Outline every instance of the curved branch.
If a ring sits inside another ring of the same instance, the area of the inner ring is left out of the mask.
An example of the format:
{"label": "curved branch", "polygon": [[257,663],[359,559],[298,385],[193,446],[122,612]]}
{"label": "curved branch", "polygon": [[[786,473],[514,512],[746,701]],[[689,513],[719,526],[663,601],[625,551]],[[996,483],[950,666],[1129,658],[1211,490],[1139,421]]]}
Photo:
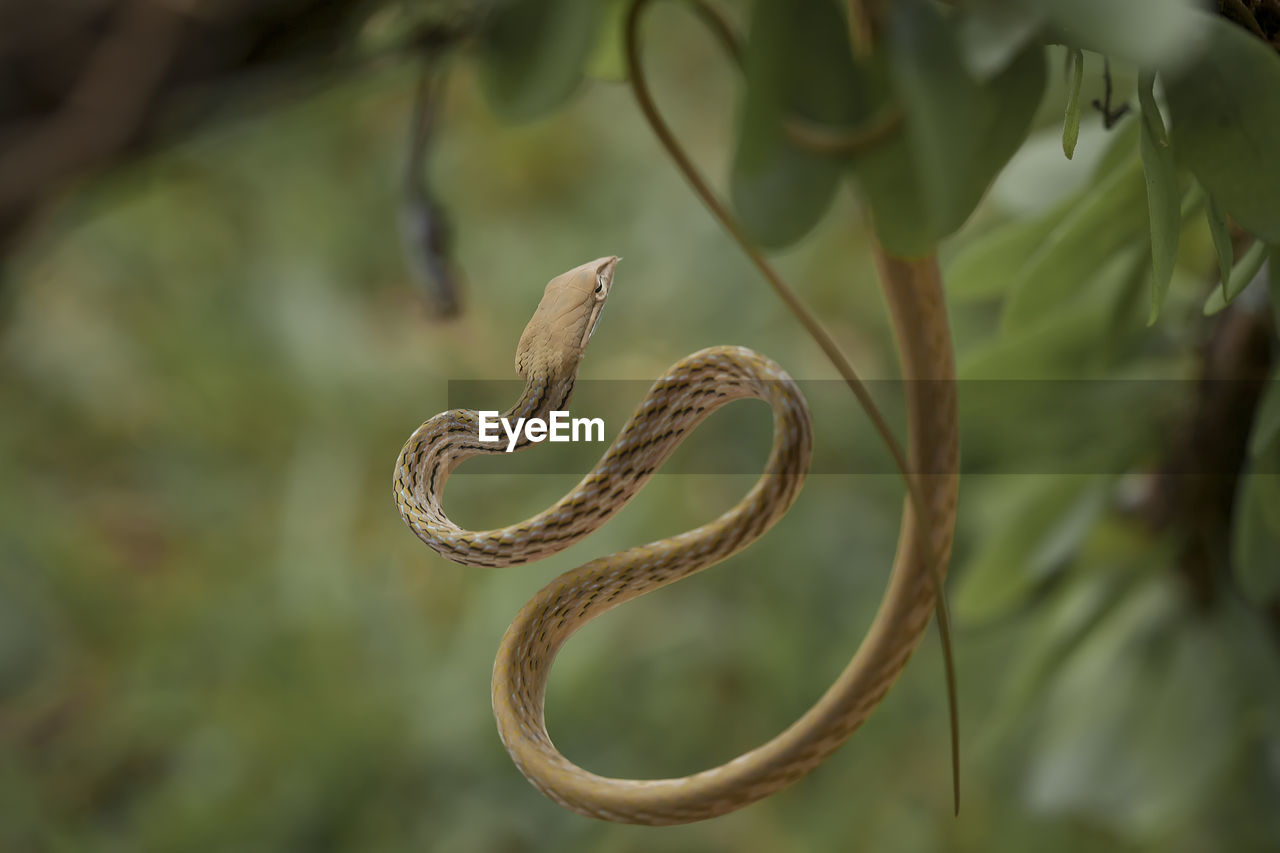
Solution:
{"label": "curved branch", "polygon": [[[624,44],[629,83],[638,106],[659,141],[699,198],[765,279],[839,373],[863,409],[890,455],[905,484],[909,502],[922,523],[917,526],[915,535],[921,539],[925,554],[933,554],[932,546],[926,540],[932,526],[930,513],[919,483],[910,470],[905,453],[855,370],[834,339],[749,238],[738,220],[712,189],[658,111],[639,57],[639,20],[654,0],[632,0],[626,19]],[[941,570],[937,560],[931,560],[929,567],[936,590],[936,612],[944,655],[951,738],[951,752],[955,807],[959,810],[959,763],[957,690],[950,629]],[[731,44],[730,55],[739,59],[741,53],[724,18],[703,0],[688,0],[701,19],[707,21],[723,44]],[[887,260],[877,246],[878,255]]]}

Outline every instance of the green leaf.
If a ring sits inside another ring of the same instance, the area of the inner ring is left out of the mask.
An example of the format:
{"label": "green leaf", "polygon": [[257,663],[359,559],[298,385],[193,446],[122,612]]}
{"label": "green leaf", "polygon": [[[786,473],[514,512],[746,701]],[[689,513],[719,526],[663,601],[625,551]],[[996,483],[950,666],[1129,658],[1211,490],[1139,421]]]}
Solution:
{"label": "green leaf", "polygon": [[1011,285],[1002,317],[1002,330],[1007,333],[1019,327],[1032,324],[1073,300],[1097,272],[1117,252],[1142,238],[1147,228],[1145,188],[1141,168],[1135,157],[1125,166],[1115,171],[1085,194],[1028,259],[1020,274]]}
{"label": "green leaf", "polygon": [[961,380],[1037,380],[1055,377],[1066,378],[1081,368],[1081,359],[1088,359],[1097,352],[1097,347],[1090,347],[1087,342],[1094,341],[1107,324],[1108,312],[1104,304],[1089,303],[1068,306],[1014,331],[990,337],[965,351],[958,365]]}
{"label": "green leaf", "polygon": [[1272,376],[1259,402],[1254,416],[1250,434],[1249,447],[1250,455],[1255,458],[1260,457],[1270,450],[1280,433],[1280,367],[1278,367]]}
{"label": "green leaf", "polygon": [[835,127],[851,127],[867,108],[859,94],[860,76],[849,51],[846,23],[837,8],[831,3],[790,4],[784,0],[763,0],[755,4],[745,56],[746,95],[730,179],[731,202],[751,239],[766,247],[784,247],[806,235],[823,216],[833,196],[844,165],[838,157],[807,151],[789,142],[784,131],[784,120],[792,115]]}
{"label": "green leaf", "polygon": [[1175,577],[1157,571],[1126,594],[1120,605],[1111,611],[1059,667],[1045,695],[1025,789],[1031,808],[1048,815],[1074,815],[1132,838],[1158,838],[1216,790],[1236,748],[1237,738],[1232,729],[1235,689],[1230,669],[1231,655],[1219,625],[1190,617]]}
{"label": "green leaf", "polygon": [[1272,243],[1280,243],[1280,171],[1275,162],[1280,146],[1280,56],[1271,46],[1221,17],[1202,14],[1196,22],[1204,40],[1203,48],[1188,62],[1166,73],[1166,93],[1173,120],[1172,136],[1180,160],[1186,163],[1212,197],[1246,230]]}
{"label": "green leaf", "polygon": [[958,14],[957,37],[964,65],[977,80],[984,81],[1005,69],[1017,54],[1021,52],[1031,40],[1038,38],[1043,24],[1042,15],[1035,10],[1002,0],[969,0],[964,5],[962,14]]}
{"label": "green leaf", "polygon": [[1209,194],[1206,209],[1206,216],[1210,233],[1219,264],[1222,288],[1225,300],[1225,290],[1230,279],[1234,258],[1234,251],[1226,219],[1213,196]]}
{"label": "green leaf", "polygon": [[[1015,338],[997,340],[993,351],[1010,359],[1003,363],[987,354],[965,357],[960,373],[966,392],[961,401],[961,432],[965,437],[966,470],[1083,473],[1127,470],[1135,459],[1149,458],[1152,446],[1162,441],[1169,420],[1185,407],[1171,383],[1114,380],[1116,366],[1145,335],[1141,320],[1114,337],[1106,338],[1110,307],[1104,303],[1069,310]],[[1146,269],[1144,264],[1136,277],[1145,297]],[[1080,332],[1075,341],[1068,337],[1068,332]]]}
{"label": "green leaf", "polygon": [[1195,12],[1197,0],[1026,0],[1011,0],[1041,14],[1058,41],[1142,66],[1150,66],[1181,57],[1195,41],[1199,19]]}
{"label": "green leaf", "polygon": [[1162,305],[1171,279],[1176,258],[1181,222],[1181,195],[1174,156],[1153,93],[1154,73],[1139,74],[1138,92],[1142,116],[1140,132],[1140,149],[1146,185],[1152,256],[1152,275],[1151,306],[1148,323],[1154,323]]}
{"label": "green leaf", "polygon": [[1068,93],[1062,137],[1063,152],[1069,160],[1073,157],[1079,134],[1080,124],[1080,93],[1083,77],[1084,61],[1083,52],[1078,49],[1070,49],[1067,54],[1068,70]]}
{"label": "green leaf", "polygon": [[1144,570],[1166,559],[1161,542],[1153,539],[1138,527],[1105,517],[1092,531],[1067,569],[1063,585],[1051,593],[1034,620],[1010,667],[987,728],[992,738],[1003,738],[1026,717],[1037,699],[1042,699],[1054,676],[1096,629],[1122,605],[1142,578]]}
{"label": "green leaf", "polygon": [[1136,294],[1142,292],[1147,282],[1149,254],[1143,244],[1128,247],[1104,261],[1066,302],[967,349],[957,364],[961,379],[1015,379],[1078,378],[1084,373],[1106,368],[1121,354],[1141,322],[1132,309]]}
{"label": "green leaf", "polygon": [[1235,577],[1246,596],[1257,605],[1268,605],[1280,597],[1280,534],[1280,472],[1280,443],[1273,442],[1263,455],[1254,459],[1251,470],[1241,477],[1236,505],[1232,543],[1232,564]]}
{"label": "green leaf", "polygon": [[889,27],[890,66],[904,112],[912,154],[919,172],[921,189],[935,238],[946,236],[963,224],[998,173],[1026,137],[1045,86],[1044,48],[1036,44],[1022,51],[1005,70],[983,85],[977,82],[963,65],[953,29],[933,5],[915,0],[902,0],[891,7]]}
{"label": "green leaf", "polygon": [[1037,380],[1055,377],[1063,378],[1077,373],[1084,367],[1096,365],[1100,361],[1101,349],[1092,345],[1107,325],[1110,313],[1106,303],[1092,301],[1067,306],[1015,331],[991,337],[966,351],[959,361],[959,372],[962,380]]}
{"label": "green leaf", "polygon": [[[851,160],[853,178],[865,202],[878,240],[889,253],[904,257],[917,257],[935,250],[936,241],[927,216],[918,174],[906,133],[900,127],[878,143],[858,151]],[[870,93],[868,109],[859,119],[864,122],[873,116],[898,108],[892,99],[886,57],[881,53],[859,64],[859,74],[864,80],[863,89]]]}
{"label": "green leaf", "polygon": [[1205,316],[1216,314],[1233,301],[1256,277],[1267,257],[1268,252],[1267,247],[1261,240],[1255,240],[1244,253],[1233,268],[1229,280],[1224,288],[1215,288],[1210,294],[1203,308]]}
{"label": "green leaf", "polygon": [[958,301],[974,301],[1001,295],[1006,292],[1030,257],[1044,241],[1070,209],[1075,199],[1069,199],[1051,211],[1035,218],[1013,220],[965,244],[947,266],[945,279],[949,297]]}
{"label": "green leaf", "polygon": [[1045,578],[1069,559],[1102,512],[1108,489],[1108,477],[1071,475],[1024,479],[1008,487],[1005,494],[1012,508],[989,533],[963,570],[953,603],[956,618],[968,624],[987,622],[1004,615],[1022,603]]}
{"label": "green leaf", "polygon": [[509,0],[491,14],[488,24],[478,39],[479,76],[483,90],[494,111],[505,120],[519,122],[535,119],[556,108],[570,96],[582,80],[584,65],[596,46],[599,23],[604,6],[594,0]]}
{"label": "green leaf", "polygon": [[1128,166],[1139,144],[1139,122],[1135,120],[1122,120],[1120,124],[1110,132],[1112,139],[1100,158],[1092,178],[1092,183],[1097,186],[1117,171]]}
{"label": "green leaf", "polygon": [[918,174],[904,133],[898,132],[891,138],[858,155],[854,161],[854,171],[858,187],[867,204],[878,242],[891,254],[903,257],[920,257],[934,250],[936,239],[927,216]]}

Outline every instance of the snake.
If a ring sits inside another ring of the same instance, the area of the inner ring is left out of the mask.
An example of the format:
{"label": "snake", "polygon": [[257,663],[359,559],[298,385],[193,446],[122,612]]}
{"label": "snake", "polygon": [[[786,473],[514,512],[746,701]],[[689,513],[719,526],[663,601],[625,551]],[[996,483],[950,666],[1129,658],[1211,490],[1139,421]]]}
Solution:
{"label": "snake", "polygon": [[[907,260],[878,255],[906,383],[909,456],[928,524],[906,500],[891,577],[871,626],[848,665],[812,707],[776,737],[722,765],[676,779],[615,779],[592,773],[562,756],[547,732],[543,702],[552,661],[566,640],[589,621],[625,602],[715,565],[747,547],[785,514],[801,491],[813,452],[813,427],[807,405],[794,380],[776,362],[745,347],[713,346],[682,358],[657,379],[594,467],[561,500],[521,523],[478,532],[461,528],[446,516],[441,500],[449,475],[469,457],[507,451],[507,442],[481,441],[477,411],[457,408],[433,416],[411,434],[398,456],[393,479],[395,502],[404,521],[420,540],[446,559],[469,566],[498,567],[526,564],[555,554],[583,539],[622,509],[698,424],[720,407],[741,399],[762,399],[772,410],[773,440],[761,477],[740,501],[713,521],[679,534],[594,559],[555,578],[522,607],[501,640],[492,676],[492,704],[500,738],[519,771],[550,799],[579,814],[610,821],[649,825],[670,825],[705,820],[742,808],[793,784],[828,758],[871,714],[904,669],[929,624],[939,594],[933,571],[944,576],[954,533],[958,483],[958,437],[954,358],[936,259]],[[607,255],[552,278],[518,343],[514,367],[526,386],[505,418],[541,418],[568,405],[583,356],[612,288],[618,257]],[[513,449],[525,449],[536,443],[523,431]]]}

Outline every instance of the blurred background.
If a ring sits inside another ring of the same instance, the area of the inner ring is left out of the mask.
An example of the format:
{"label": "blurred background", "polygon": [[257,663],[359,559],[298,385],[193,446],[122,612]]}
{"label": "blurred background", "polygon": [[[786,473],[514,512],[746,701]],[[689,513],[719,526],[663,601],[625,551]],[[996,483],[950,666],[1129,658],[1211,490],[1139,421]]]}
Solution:
{"label": "blurred background", "polygon": [[[966,251],[1006,224],[1032,221],[1089,187],[1114,136],[1087,112],[1075,160],[1061,157],[1062,53],[1049,54],[1050,83],[1028,139],[970,223],[942,247],[946,267],[970,283],[951,305],[963,383],[965,469],[953,579],[963,758],[963,810],[952,817],[945,693],[935,630],[873,718],[825,765],[780,795],[710,823],[658,830],[603,824],[562,811],[525,782],[498,743],[488,700],[493,654],[510,618],[538,587],[581,561],[699,525],[738,500],[768,449],[768,411],[748,403],[715,416],[702,431],[743,473],[661,473],[617,519],[562,556],[496,572],[456,566],[428,551],[402,525],[390,497],[391,470],[402,442],[421,421],[453,404],[478,380],[512,380],[514,346],[549,277],[601,254],[625,258],[582,370],[583,380],[651,380],[682,355],[715,343],[752,346],[807,381],[835,374],[671,167],[621,81],[591,80],[558,112],[518,126],[494,117],[470,63],[450,66],[426,169],[456,232],[456,263],[465,276],[459,317],[434,319],[406,260],[397,220],[420,62],[404,52],[374,50],[329,80],[221,113],[73,186],[27,221],[5,260],[0,325],[0,850],[733,851],[1269,850],[1280,844],[1280,705],[1275,614],[1186,569],[1183,534],[1143,514],[1162,445],[1194,390],[1214,250],[1202,228],[1188,227],[1164,320],[1147,328],[1145,307],[1101,348],[1093,331],[1116,322],[1115,285],[1073,314],[1045,308],[1046,325],[1004,334],[988,288],[962,268]],[[723,762],[775,735],[814,702],[856,649],[885,586],[903,491],[860,411],[833,383],[814,383],[818,451],[866,462],[814,473],[795,508],[767,537],[728,563],[606,615],[566,646],[551,678],[547,717],[556,742],[571,759],[608,776],[677,776]],[[897,376],[893,344],[869,253],[868,223],[847,187],[815,232],[776,261],[870,379]],[[728,172],[740,83],[685,11],[666,3],[649,20],[646,56],[663,109],[698,161],[718,180]],[[537,448],[562,460],[536,474],[504,474],[504,458],[464,467],[450,482],[447,508],[464,527],[504,526],[537,511],[571,488],[601,447]],[[982,381],[1118,378],[1171,380],[1169,406],[1133,407],[1098,394],[1064,412],[1033,405]],[[1100,462],[1001,455],[1019,435],[1092,424],[1115,440]],[[606,393],[610,438],[634,401]],[[1101,93],[1101,61],[1089,65],[1084,91]],[[1132,75],[1117,69],[1118,99],[1133,91]]]}

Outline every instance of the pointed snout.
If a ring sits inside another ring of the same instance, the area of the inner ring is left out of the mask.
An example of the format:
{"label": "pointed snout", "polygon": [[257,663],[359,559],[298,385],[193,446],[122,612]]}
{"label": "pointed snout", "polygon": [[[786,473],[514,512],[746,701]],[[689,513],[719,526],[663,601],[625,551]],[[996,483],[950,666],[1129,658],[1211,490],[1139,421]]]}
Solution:
{"label": "pointed snout", "polygon": [[597,268],[597,273],[606,277],[607,280],[611,280],[614,274],[614,271],[621,258],[617,256],[610,256],[599,259],[596,263],[600,265]]}

